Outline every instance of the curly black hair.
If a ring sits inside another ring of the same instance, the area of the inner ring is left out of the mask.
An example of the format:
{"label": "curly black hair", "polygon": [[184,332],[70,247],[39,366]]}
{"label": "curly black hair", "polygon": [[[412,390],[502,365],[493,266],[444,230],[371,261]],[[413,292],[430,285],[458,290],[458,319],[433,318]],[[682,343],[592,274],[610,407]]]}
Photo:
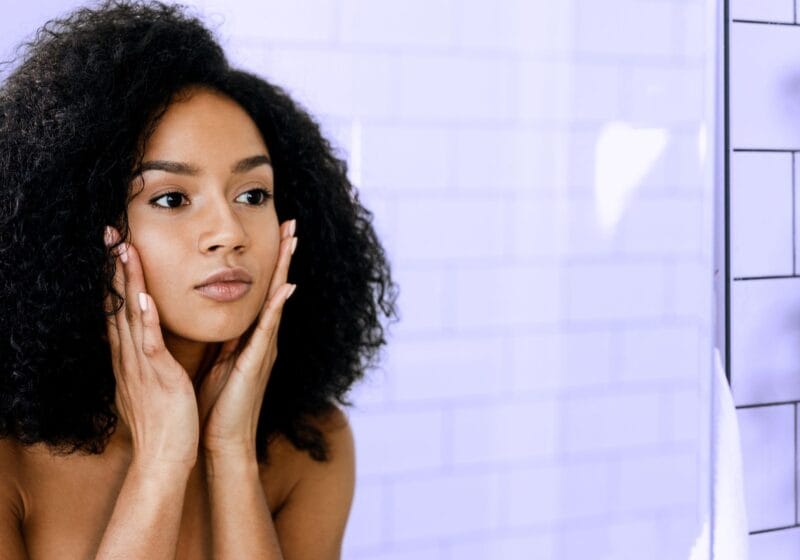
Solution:
{"label": "curly black hair", "polygon": [[347,166],[320,132],[319,124],[286,91],[258,76],[232,67],[211,31],[183,6],[152,2],[107,1],[47,22],[23,48],[24,56],[0,87],[0,438],[11,437],[27,446],[44,441],[55,453],[102,453],[118,423],[114,408],[115,383],[106,331],[105,293],[112,293],[118,310],[124,299],[113,287],[115,259],[102,240],[106,224],[114,225],[126,240],[129,236],[126,208],[145,144],[169,105],[186,87],[201,86],[222,93],[241,105],[257,125],[270,152],[274,170],[276,211],[280,222],[297,217],[297,236],[303,239],[291,261],[288,281],[302,288],[286,303],[279,332],[278,350],[259,419],[257,446],[258,461],[267,462],[267,442],[279,432],[318,462],[328,459],[328,446],[313,420],[339,403],[350,407],[346,392],[376,363],[386,339],[380,315],[396,319],[398,287],[392,280],[389,261],[373,227],[373,214],[360,203],[357,191],[347,178]]}

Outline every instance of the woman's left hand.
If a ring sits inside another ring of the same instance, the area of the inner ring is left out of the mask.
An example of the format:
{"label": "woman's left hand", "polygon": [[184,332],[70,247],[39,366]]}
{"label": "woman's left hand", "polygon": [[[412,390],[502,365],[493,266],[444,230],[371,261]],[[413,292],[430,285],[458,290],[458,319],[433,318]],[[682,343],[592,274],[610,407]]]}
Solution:
{"label": "woman's left hand", "polygon": [[294,290],[294,285],[286,283],[290,261],[297,238],[293,237],[294,224],[290,221],[281,225],[282,236],[277,266],[274,270],[267,296],[250,335],[243,348],[239,349],[241,340],[247,333],[224,343],[215,361],[203,379],[197,395],[199,418],[201,429],[201,446],[207,455],[245,457],[255,458],[257,425],[265,391],[277,353],[278,328],[285,302]]}

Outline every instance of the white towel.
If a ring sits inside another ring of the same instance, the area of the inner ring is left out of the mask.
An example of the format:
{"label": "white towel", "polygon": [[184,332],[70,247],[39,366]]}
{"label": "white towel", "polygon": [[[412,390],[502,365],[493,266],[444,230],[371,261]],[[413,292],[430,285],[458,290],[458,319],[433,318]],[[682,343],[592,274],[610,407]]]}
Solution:
{"label": "white towel", "polygon": [[[713,382],[713,401],[712,453],[711,451],[713,500],[711,511],[711,523],[713,527],[713,560],[748,560],[748,526],[745,506],[742,459],[740,440],[736,410],[724,370],[719,350],[715,348]],[[708,544],[709,538],[708,523],[706,523],[690,554],[690,560],[702,560],[708,557]]]}

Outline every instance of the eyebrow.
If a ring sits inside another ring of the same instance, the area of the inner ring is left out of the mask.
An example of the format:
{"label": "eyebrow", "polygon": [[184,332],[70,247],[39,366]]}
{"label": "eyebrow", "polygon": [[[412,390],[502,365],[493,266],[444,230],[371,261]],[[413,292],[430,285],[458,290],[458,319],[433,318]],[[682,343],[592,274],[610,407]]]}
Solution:
{"label": "eyebrow", "polygon": [[[181,175],[195,176],[200,174],[200,169],[196,166],[187,163],[181,162],[162,160],[152,160],[143,163],[133,175],[136,176],[151,170],[158,170]],[[270,159],[267,155],[257,155],[242,159],[234,164],[231,168],[231,173],[238,174],[244,173],[251,170],[260,165],[267,165],[271,167],[272,163]]]}

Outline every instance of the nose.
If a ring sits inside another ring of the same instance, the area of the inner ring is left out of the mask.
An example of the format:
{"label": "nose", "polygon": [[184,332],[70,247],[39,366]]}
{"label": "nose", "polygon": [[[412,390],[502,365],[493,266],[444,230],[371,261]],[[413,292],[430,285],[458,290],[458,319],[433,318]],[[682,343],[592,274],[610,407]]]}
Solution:
{"label": "nose", "polygon": [[198,238],[199,251],[203,253],[222,250],[242,250],[247,244],[247,233],[232,203],[227,202],[224,195],[218,195],[206,205],[204,211],[199,214],[198,218],[200,222],[200,234]]}

